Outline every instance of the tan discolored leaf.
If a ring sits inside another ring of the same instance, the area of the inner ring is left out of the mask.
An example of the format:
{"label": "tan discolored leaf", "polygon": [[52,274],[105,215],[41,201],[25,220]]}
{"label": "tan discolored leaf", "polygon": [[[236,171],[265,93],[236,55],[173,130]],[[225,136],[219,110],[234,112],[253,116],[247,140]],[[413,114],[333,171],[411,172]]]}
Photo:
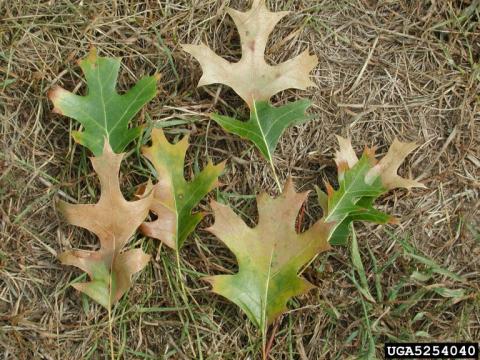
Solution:
{"label": "tan discolored leaf", "polygon": [[339,149],[335,155],[335,161],[338,168],[341,168],[343,163],[344,164],[348,165],[348,168],[352,168],[358,161],[358,158],[353,148],[349,139],[346,139],[340,136],[336,136],[337,140],[339,144]]}
{"label": "tan discolored leaf", "polygon": [[265,61],[265,52],[268,39],[275,26],[288,12],[270,12],[267,8],[264,0],[254,0],[252,7],[248,12],[242,12],[229,8],[227,11],[234,21],[241,38],[242,54],[241,60],[235,63],[231,63],[217,55],[207,45],[183,45],[183,49],[195,57],[201,63],[203,74],[198,86],[216,83],[222,83],[231,87],[252,109],[253,102],[267,101],[275,94],[283,90],[291,88],[302,89],[316,85],[309,79],[309,73],[318,63],[317,57],[309,54],[308,49],[296,57],[278,65],[272,66]]}
{"label": "tan discolored leaf", "polygon": [[398,169],[407,156],[418,146],[414,143],[403,143],[395,139],[385,156],[366,174],[365,181],[370,184],[379,176],[384,187],[389,190],[395,188],[401,188],[399,187],[407,188],[418,187],[425,188],[425,185],[417,181],[400,177],[397,173]]}
{"label": "tan discolored leaf", "polygon": [[115,154],[109,145],[108,141],[104,141],[103,155],[91,158],[94,169],[99,177],[101,188],[101,195],[97,204],[89,204],[73,205],[60,201],[58,207],[69,223],[86,229],[96,234],[100,241],[100,249],[96,251],[73,250],[60,254],[59,259],[63,264],[75,266],[87,272],[90,278],[89,282],[73,284],[77,290],[85,293],[102,305],[107,308],[119,300],[122,295],[131,287],[131,276],[145,267],[151,257],[138,248],[122,252],[125,246],[147,215],[152,201],[151,186],[149,185],[148,195],[137,201],[130,202],[125,200],[121,192],[118,176],[121,162],[124,154]]}
{"label": "tan discolored leaf", "polygon": [[251,228],[227,206],[212,202],[216,222],[208,230],[221,239],[236,256],[239,266],[238,274],[230,275],[221,275],[205,278],[213,285],[213,291],[227,298],[239,306],[248,316],[264,333],[266,326],[287,310],[287,302],[291,297],[306,293],[314,286],[297,274],[317,254],[329,249],[328,239],[332,225],[320,220],[304,233],[298,234],[295,229],[296,220],[300,209],[309,193],[296,193],[290,179],[285,186],[284,191],[278,198],[274,199],[265,194],[259,195],[257,201],[259,216],[258,226]]}

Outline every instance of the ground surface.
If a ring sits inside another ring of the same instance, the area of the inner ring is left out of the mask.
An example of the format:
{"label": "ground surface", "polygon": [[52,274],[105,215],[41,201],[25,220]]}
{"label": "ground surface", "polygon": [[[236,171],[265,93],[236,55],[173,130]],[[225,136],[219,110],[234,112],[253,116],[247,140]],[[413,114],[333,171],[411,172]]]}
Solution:
{"label": "ground surface", "polygon": [[[357,270],[353,267],[348,248],[336,248],[316,260],[304,273],[319,288],[291,302],[291,311],[280,321],[270,355],[272,359],[337,359],[382,357],[382,343],[387,340],[420,341],[479,341],[480,335],[479,140],[479,48],[480,37],[478,1],[368,1],[269,0],[271,9],[295,11],[281,22],[273,36],[266,57],[273,63],[284,61],[308,47],[320,58],[312,77],[319,88],[303,92],[290,90],[273,98],[274,103],[291,101],[298,97],[312,97],[314,122],[286,131],[275,155],[281,180],[292,174],[299,189],[308,189],[334,178],[335,133],[351,137],[358,152],[366,145],[376,145],[383,154],[395,136],[422,144],[402,167],[402,173],[422,180],[429,188],[391,192],[378,203],[378,207],[402,218],[400,226],[356,226],[369,291],[374,301],[368,300]],[[119,88],[126,89],[143,74],[162,73],[161,91],[136,121],[153,126],[178,118],[177,126],[168,130],[172,138],[189,130],[193,135],[186,168],[187,177],[209,157],[216,161],[229,159],[221,190],[209,196],[222,196],[252,224],[256,221],[255,201],[250,194],[277,191],[268,166],[248,143],[225,133],[204,114],[211,112],[247,114],[243,102],[229,89],[217,86],[195,89],[201,71],[197,62],[179,48],[181,43],[205,41],[228,60],[238,59],[240,52],[238,35],[224,7],[247,9],[250,1],[45,1],[0,1],[0,115],[1,119],[0,198],[0,359],[95,359],[108,358],[108,314],[68,285],[82,274],[77,269],[60,265],[55,256],[69,247],[93,248],[97,241],[92,235],[66,224],[55,212],[53,202],[57,196],[80,202],[94,202],[98,197],[98,184],[85,151],[73,143],[69,134],[78,124],[52,113],[46,92],[55,84],[83,93],[82,75],[76,63],[95,44],[100,54],[124,57]],[[153,255],[154,261],[140,274],[131,290],[115,308],[115,347],[121,359],[257,359],[262,344],[255,329],[237,307],[210,292],[199,276],[236,270],[234,257],[216,238],[202,230],[212,219],[207,218],[188,242],[181,255],[186,296],[182,296],[174,255],[155,241],[139,237],[136,242]],[[135,185],[145,180],[149,170],[134,149],[123,167],[122,185],[126,195],[131,197]],[[305,212],[305,227],[322,214],[312,194]]]}

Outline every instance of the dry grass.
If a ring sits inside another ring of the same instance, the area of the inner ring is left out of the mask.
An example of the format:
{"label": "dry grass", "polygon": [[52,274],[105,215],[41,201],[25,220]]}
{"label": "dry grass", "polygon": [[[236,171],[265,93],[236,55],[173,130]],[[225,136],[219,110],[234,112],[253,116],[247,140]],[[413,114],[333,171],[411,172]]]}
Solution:
{"label": "dry grass", "polygon": [[[272,62],[284,61],[308,46],[321,60],[313,76],[319,88],[306,92],[288,91],[275,97],[274,102],[286,102],[302,96],[314,98],[314,122],[286,131],[275,155],[282,180],[292,173],[300,189],[310,189],[335,175],[332,159],[336,134],[351,136],[359,151],[365,145],[378,145],[381,154],[395,136],[422,144],[402,170],[422,179],[429,189],[392,192],[377,205],[384,210],[403,217],[400,227],[356,226],[368,287],[376,303],[362,297],[361,270],[353,268],[348,249],[337,248],[316,260],[304,275],[320,288],[291,302],[291,312],[283,317],[272,348],[271,359],[337,359],[382,357],[382,343],[387,340],[431,341],[480,340],[479,138],[480,43],[479,0],[394,1],[348,0],[269,1],[271,8],[295,10],[275,31],[267,57]],[[268,166],[249,144],[225,133],[204,115],[209,112],[246,114],[246,110],[233,91],[216,86],[194,89],[201,73],[198,63],[179,49],[179,43],[204,41],[229,60],[239,57],[238,36],[230,18],[224,14],[226,5],[245,10],[249,1],[55,1],[0,1],[0,97],[1,137],[0,347],[2,359],[97,359],[109,357],[107,313],[68,286],[81,274],[58,263],[55,255],[66,248],[94,246],[93,236],[65,224],[52,208],[55,195],[81,202],[93,202],[99,190],[85,151],[74,144],[68,134],[77,124],[53,113],[45,94],[55,83],[80,92],[85,91],[76,61],[94,44],[101,54],[124,57],[119,88],[126,89],[144,73],[162,72],[161,94],[149,104],[138,121],[153,124],[178,118],[184,123],[168,131],[173,136],[187,129],[193,132],[186,173],[205,163],[205,154],[217,161],[229,159],[223,188],[214,195],[223,197],[253,223],[257,212],[251,195],[263,190],[275,193],[275,185]],[[236,307],[210,292],[199,276],[235,270],[233,255],[200,227],[181,253],[186,280],[178,277],[174,255],[151,239],[137,238],[137,245],[143,245],[155,258],[114,310],[116,348],[121,359],[256,359],[262,344],[253,326]],[[127,194],[149,175],[145,163],[140,161],[137,147],[128,158],[122,180]],[[320,211],[312,196],[306,211],[307,223],[319,217]],[[186,282],[187,296],[178,295],[181,281]]]}

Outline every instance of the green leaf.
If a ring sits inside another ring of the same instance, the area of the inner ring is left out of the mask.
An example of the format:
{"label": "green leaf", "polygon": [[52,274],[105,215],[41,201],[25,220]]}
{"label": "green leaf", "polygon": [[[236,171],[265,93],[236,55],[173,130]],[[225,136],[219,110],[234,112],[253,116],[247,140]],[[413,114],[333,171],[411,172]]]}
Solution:
{"label": "green leaf", "polygon": [[88,148],[97,156],[102,155],[105,137],[116,154],[122,152],[128,144],[141,134],[141,127],[128,128],[128,124],[141,108],[155,96],[157,91],[156,86],[159,76],[147,76],[138,81],[136,85],[124,94],[120,95],[116,91],[116,86],[120,64],[120,59],[104,57],[98,57],[94,48],[87,57],[79,61],[80,66],[85,76],[88,89],[87,96],[76,95],[60,87],[56,87],[48,95],[54,105],[54,112],[73,118],[82,124],[84,131],[80,132],[76,131],[71,134],[77,142]]}
{"label": "green leaf", "polygon": [[292,182],[288,181],[282,194],[274,200],[264,193],[257,197],[259,217],[258,225],[254,228],[249,227],[227,206],[212,201],[215,217],[215,224],[208,230],[221,239],[236,256],[239,266],[238,274],[213,276],[206,279],[213,285],[213,291],[227,298],[239,306],[265,336],[266,327],[287,309],[287,301],[292,297],[308,292],[314,286],[297,274],[314,256],[329,249],[328,238],[332,225],[319,220],[306,232],[299,234],[295,231],[295,223],[300,209],[309,193],[296,193]]}
{"label": "green leaf", "polygon": [[374,150],[367,148],[360,159],[357,159],[349,140],[338,137],[340,148],[335,159],[338,169],[339,188],[335,190],[327,183],[327,202],[323,192],[317,190],[318,200],[325,214],[325,221],[332,221],[336,223],[336,227],[330,239],[330,245],[346,245],[350,231],[350,225],[355,221],[364,221],[382,224],[397,221],[394,217],[377,210],[373,206],[375,200],[390,189],[396,187],[423,187],[423,185],[412,180],[404,179],[397,175],[397,170],[404,158],[416,147],[411,143],[402,143],[395,140],[385,157],[379,163],[375,158]]}
{"label": "green leaf", "polygon": [[350,225],[355,221],[360,221],[371,222],[379,224],[385,224],[394,221],[393,217],[373,208],[373,197],[362,197],[356,201],[355,208],[351,210],[339,224],[338,224],[330,238],[330,244],[335,245],[346,245],[350,231]]}
{"label": "green leaf", "polygon": [[211,162],[188,183],[184,177],[184,160],[188,146],[188,135],[176,144],[170,144],[161,129],[152,129],[152,146],[143,148],[142,152],[152,163],[156,170],[158,181],[154,188],[154,198],[151,209],[157,216],[156,220],[143,223],[140,228],[143,234],[160,240],[170,247],[177,250],[181,248],[189,234],[193,231],[204,215],[203,213],[192,214],[192,211],[207,194],[218,185],[218,179],[224,168],[224,163],[215,165]]}
{"label": "green leaf", "polygon": [[375,303],[375,301],[369,290],[367,278],[365,270],[363,264],[358,246],[357,238],[356,233],[352,224],[350,224],[351,232],[351,259],[353,266],[358,274],[360,278],[360,282],[359,287],[362,293],[369,302]]}
{"label": "green leaf", "polygon": [[338,189],[334,191],[330,189],[330,196],[328,196],[326,221],[336,221],[338,224],[330,239],[331,245],[346,245],[350,231],[350,224],[354,221],[367,221],[381,224],[387,223],[392,217],[373,208],[373,200],[385,192],[379,177],[371,184],[365,183],[365,176],[372,166],[367,155],[364,154],[359,161],[355,164],[353,168],[346,171],[341,178]]}
{"label": "green leaf", "polygon": [[254,143],[257,148],[274,169],[273,164],[273,154],[280,138],[286,128],[292,125],[304,123],[312,118],[305,114],[307,109],[312,103],[308,100],[300,100],[280,107],[274,107],[265,101],[254,102],[250,112],[250,119],[247,121],[242,121],[229,117],[216,114],[212,114],[211,118],[215,121],[227,131],[235,134]]}
{"label": "green leaf", "polygon": [[463,298],[465,295],[465,290],[463,289],[451,289],[443,287],[433,287],[433,291],[442,296],[442,297],[451,298],[457,298],[455,299]]}
{"label": "green leaf", "polygon": [[326,215],[328,211],[328,195],[317,186],[315,184],[315,189],[317,196],[318,202],[322,210],[324,215]]}
{"label": "green leaf", "polygon": [[339,188],[332,193],[328,200],[328,214],[326,218],[327,221],[337,221],[342,220],[353,214],[369,214],[363,210],[368,210],[369,201],[371,205],[371,200],[361,202],[368,208],[364,208],[357,204],[361,198],[376,198],[385,191],[378,177],[372,185],[365,182],[365,177],[367,173],[371,168],[368,157],[364,155],[353,168],[346,171],[343,177],[339,182]]}

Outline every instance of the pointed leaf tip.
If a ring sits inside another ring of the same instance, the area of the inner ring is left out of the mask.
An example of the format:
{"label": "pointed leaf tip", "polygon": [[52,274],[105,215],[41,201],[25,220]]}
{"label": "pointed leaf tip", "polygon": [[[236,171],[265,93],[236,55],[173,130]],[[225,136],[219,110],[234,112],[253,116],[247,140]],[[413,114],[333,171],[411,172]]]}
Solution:
{"label": "pointed leaf tip", "polygon": [[363,153],[368,159],[370,163],[371,166],[373,166],[379,162],[376,159],[376,147],[374,146],[370,147],[366,146]]}
{"label": "pointed leaf tip", "polygon": [[332,185],[327,181],[324,182],[326,189],[327,193],[327,197],[330,198],[332,197],[335,191]]}
{"label": "pointed leaf tip", "polygon": [[351,168],[359,161],[352,146],[350,140],[337,135],[336,136],[339,145],[339,149],[335,155],[335,161],[338,168],[346,169],[344,164]]}
{"label": "pointed leaf tip", "polygon": [[160,128],[153,128],[151,132],[151,136],[152,144],[169,142],[167,140],[163,130]]}
{"label": "pointed leaf tip", "polygon": [[296,193],[295,190],[295,186],[293,180],[291,176],[288,176],[285,182],[284,187],[284,194],[289,194]]}
{"label": "pointed leaf tip", "polygon": [[87,59],[91,62],[95,62],[97,59],[98,58],[97,53],[97,48],[93,46],[92,48],[91,46]]}
{"label": "pointed leaf tip", "polygon": [[396,217],[392,216],[391,216],[388,221],[389,224],[396,225],[400,224],[400,219]]}
{"label": "pointed leaf tip", "polygon": [[59,86],[56,86],[51,89],[50,90],[47,95],[50,100],[51,100],[54,106],[53,110],[51,111],[55,113],[63,116],[63,112],[60,105],[63,98],[63,97],[69,93],[68,91]]}

